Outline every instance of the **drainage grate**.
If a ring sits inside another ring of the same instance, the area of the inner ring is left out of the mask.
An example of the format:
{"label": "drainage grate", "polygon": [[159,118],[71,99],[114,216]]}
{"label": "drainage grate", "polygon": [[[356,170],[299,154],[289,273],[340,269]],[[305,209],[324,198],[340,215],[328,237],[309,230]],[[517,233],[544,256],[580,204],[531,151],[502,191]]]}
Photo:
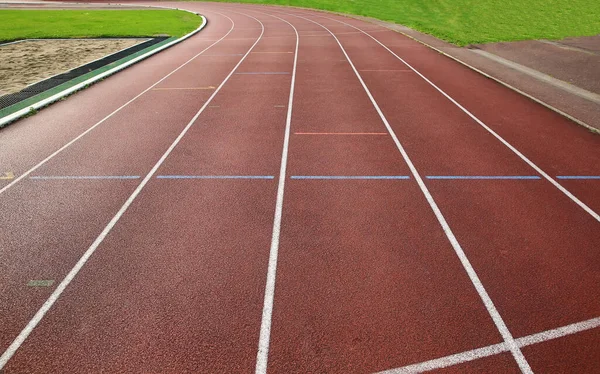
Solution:
{"label": "drainage grate", "polygon": [[5,108],[46,91],[70,80],[107,65],[146,48],[159,43],[170,37],[157,37],[113,54],[105,57],[101,59],[79,67],[29,86],[18,92],[2,96],[0,96],[0,109]]}

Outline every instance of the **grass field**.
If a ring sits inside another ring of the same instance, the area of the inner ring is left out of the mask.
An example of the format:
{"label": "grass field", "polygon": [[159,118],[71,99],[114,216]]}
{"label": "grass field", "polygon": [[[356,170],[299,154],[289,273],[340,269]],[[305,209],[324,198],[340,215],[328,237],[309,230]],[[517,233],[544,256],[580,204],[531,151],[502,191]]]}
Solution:
{"label": "grass field", "polygon": [[162,34],[172,36],[181,36],[197,28],[201,22],[201,18],[191,13],[175,10],[0,10],[0,42],[31,38],[69,38],[92,37],[141,37],[154,36]]}
{"label": "grass field", "polygon": [[600,35],[600,0],[233,0],[236,2],[287,5],[314,8],[367,16],[397,23],[425,32],[459,45],[493,42],[544,38],[549,39],[559,39],[569,36]]}

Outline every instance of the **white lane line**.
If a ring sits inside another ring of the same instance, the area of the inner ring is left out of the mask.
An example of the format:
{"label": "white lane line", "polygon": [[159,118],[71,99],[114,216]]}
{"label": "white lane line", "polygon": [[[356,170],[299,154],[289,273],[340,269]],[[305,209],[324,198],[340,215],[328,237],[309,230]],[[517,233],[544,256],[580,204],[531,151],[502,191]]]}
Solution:
{"label": "white lane line", "polygon": [[493,321],[520,368],[523,373],[532,373],[530,366],[517,345],[513,337],[486,290],[464,251],[460,245],[420,175],[390,125],[387,119],[381,110],[346,51],[337,37],[328,28],[313,20],[300,16],[289,14],[295,17],[301,18],[319,25],[329,32],[338,44],[373,105],[394,141],[403,158],[409,167],[422,192],[443,229],[443,230],[455,251],[470,279],[473,285],[477,291]]}
{"label": "white lane line", "polygon": [[267,14],[280,20],[286,23],[292,27],[296,35],[296,43],[287,110],[286,123],[279,178],[273,227],[267,274],[260,332],[255,372],[257,374],[266,374],[267,370],[273,308],[278,254],[281,226],[285,183],[289,144],[295,83],[298,57],[299,39],[298,31],[291,23],[279,17],[273,15]]}
{"label": "white lane line", "polygon": [[505,343],[501,343],[484,347],[427,361],[402,367],[379,372],[378,374],[396,374],[419,373],[444,368],[455,365],[494,355],[508,351],[508,349]]}
{"label": "white lane line", "polygon": [[520,338],[516,340],[520,347],[527,346],[558,338],[584,331],[600,327],[600,317],[591,319],[578,323],[574,323],[569,325],[535,334]]}
{"label": "white lane line", "polygon": [[[386,374],[415,373],[433,370],[447,367],[502,353],[509,350],[505,343],[500,343],[439,358],[398,368],[386,370],[381,372]],[[523,347],[540,343],[596,328],[600,327],[600,317],[584,321],[519,338],[515,340],[519,347]]]}
{"label": "white lane line", "polygon": [[380,45],[410,69],[420,76],[424,80],[444,96],[456,106],[501,142],[531,167],[538,173],[551,183],[564,194],[583,209],[596,220],[600,223],[600,215],[585,204],[538,166],[503,138],[494,131],[482,121],[445,92],[403,59],[373,36],[357,27],[342,21],[327,17],[321,16],[316,16],[318,17],[327,19],[344,24],[353,28],[368,36]]}
{"label": "white lane line", "polygon": [[143,179],[119,210],[74,266],[24,328],[0,357],[0,371],[2,369],[27,338],[33,330],[43,318],[95,251],[117,223],[145,186],[152,178],[158,169],[205,109],[250,53],[260,40],[264,32],[264,27],[260,21],[252,16],[247,16],[260,23],[263,30],[252,46],[240,60],[194,116],[171,145]]}
{"label": "white lane line", "polygon": [[207,47],[175,69],[156,82],[136,96],[112,112],[92,126],[57,150],[43,160],[15,179],[10,183],[0,189],[0,194],[1,194],[28,176],[64,150],[83,137],[110,118],[132,103],[176,72],[191,62],[206,51],[221,41],[231,33],[235,26],[235,24],[233,20],[225,15],[217,12],[214,12],[228,19],[231,23],[231,27],[225,35]]}

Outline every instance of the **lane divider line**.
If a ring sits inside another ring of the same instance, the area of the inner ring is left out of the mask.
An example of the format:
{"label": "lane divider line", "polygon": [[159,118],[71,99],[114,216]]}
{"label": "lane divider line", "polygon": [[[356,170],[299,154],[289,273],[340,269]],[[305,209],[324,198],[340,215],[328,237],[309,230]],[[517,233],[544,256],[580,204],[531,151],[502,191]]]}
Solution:
{"label": "lane divider line", "polygon": [[456,106],[508,148],[526,163],[575,203],[578,205],[597,221],[600,222],[600,215],[575,196],[532,161],[528,158],[511,144],[498,134],[472,113],[439,87],[381,42],[373,36],[357,27],[342,21],[327,17],[321,16],[317,17],[328,19],[339,23],[344,24],[357,30],[368,36],[419,76]]}
{"label": "lane divider line", "polygon": [[374,107],[378,114],[394,141],[403,158],[409,167],[413,176],[430,206],[465,270],[486,308],[488,312],[522,372],[527,374],[533,373],[529,364],[518,346],[500,314],[494,304],[473,267],[446,220],[420,175],[396,135],[384,114],[372,95],[361,76],[336,35],[323,25],[308,18],[292,14],[287,14],[296,17],[301,18],[314,23],[322,27],[329,32],[336,41]]}
{"label": "lane divider line", "polygon": [[600,176],[557,176],[556,178],[558,179],[567,180],[600,180]]}
{"label": "lane divider line", "polygon": [[291,54],[295,52],[287,51],[257,51],[252,53],[259,54],[257,53],[268,54]]}
{"label": "lane divider line", "polygon": [[[509,351],[508,346],[504,343],[500,343],[447,356],[402,367],[379,372],[378,374],[400,374],[422,372],[445,368],[451,366],[460,364],[478,359],[495,355]],[[524,347],[563,337],[596,328],[600,327],[600,317],[584,321],[545,331],[519,338],[515,340],[519,347]]]}
{"label": "lane divider line", "polygon": [[395,176],[311,176],[305,175],[307,176],[291,176],[290,179],[296,179],[331,180],[406,180],[410,179],[410,176],[405,176],[401,175]]}
{"label": "lane divider line", "polygon": [[272,236],[268,264],[260,331],[257,354],[255,372],[257,374],[266,374],[267,372],[270,337],[275,290],[276,275],[281,226],[286,175],[291,127],[293,102],[298,58],[299,42],[299,35],[297,29],[289,22],[279,17],[261,12],[262,13],[278,19],[286,23],[293,28],[296,36],[296,41],[288,102],[283,146],[281,160],[275,209]]}
{"label": "lane divider line", "polygon": [[541,180],[541,176],[479,176],[473,175],[475,176],[470,176],[464,175],[466,176],[426,176],[427,179],[440,180],[468,180],[472,179],[477,180]]}
{"label": "lane divider line", "polygon": [[0,370],[2,369],[23,343],[59,298],[63,292],[79,272],[137,197],[166,159],[216,95],[231,77],[261,39],[264,33],[264,27],[259,20],[251,16],[246,16],[257,21],[262,26],[262,32],[251,47],[235,66],[194,116],[144,178],[102,231],[73,267],[31,319],[0,357]]}
{"label": "lane divider line", "polygon": [[155,177],[158,179],[274,179],[274,176],[249,175],[159,175]]}
{"label": "lane divider line", "polygon": [[206,51],[224,39],[231,33],[235,26],[235,24],[233,20],[225,15],[218,12],[213,12],[228,19],[231,23],[231,27],[227,33],[207,47],[156,82],[144,90],[136,96],[119,107],[102,119],[79,135],[64,145],[24,173],[7,185],[0,189],[0,195],[6,191],[43,165],[66,149],[110,118],[135,101],[140,97],[151,90],[172,75],[191,62]]}
{"label": "lane divider line", "polygon": [[115,179],[126,180],[139,179],[141,176],[132,176],[134,175],[128,176],[129,175],[121,176],[105,176],[99,175],[95,176],[90,176],[32,176],[28,179],[35,180],[108,180]]}

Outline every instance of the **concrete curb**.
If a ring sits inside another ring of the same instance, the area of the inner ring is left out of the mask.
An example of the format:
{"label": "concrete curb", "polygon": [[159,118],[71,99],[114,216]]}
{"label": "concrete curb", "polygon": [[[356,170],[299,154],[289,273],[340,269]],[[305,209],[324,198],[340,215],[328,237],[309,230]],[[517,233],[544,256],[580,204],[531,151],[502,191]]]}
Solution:
{"label": "concrete curb", "polygon": [[132,65],[185,40],[199,32],[207,25],[207,18],[197,13],[182,9],[162,7],[155,7],[158,8],[171,9],[184,11],[198,15],[202,18],[202,23],[198,28],[187,34],[177,39],[162,45],[143,54],[106,71],[98,74],[82,82],[78,83],[55,94],[10,114],[0,118],[0,128],[25,116],[34,111],[49,105],[61,99],[94,83],[118,72]]}

